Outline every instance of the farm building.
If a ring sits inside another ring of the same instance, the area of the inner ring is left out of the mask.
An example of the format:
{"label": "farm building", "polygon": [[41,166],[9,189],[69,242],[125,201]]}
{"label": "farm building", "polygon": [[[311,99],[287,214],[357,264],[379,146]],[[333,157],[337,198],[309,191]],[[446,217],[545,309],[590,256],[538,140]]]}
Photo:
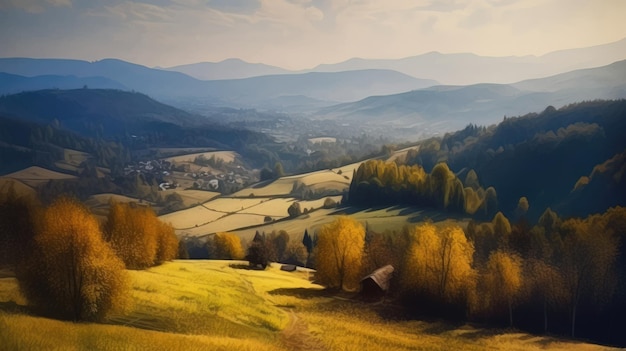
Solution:
{"label": "farm building", "polygon": [[377,269],[365,277],[360,281],[361,289],[361,294],[364,298],[369,299],[380,299],[385,295],[389,288],[390,281],[392,277],[395,268],[391,265],[387,265]]}

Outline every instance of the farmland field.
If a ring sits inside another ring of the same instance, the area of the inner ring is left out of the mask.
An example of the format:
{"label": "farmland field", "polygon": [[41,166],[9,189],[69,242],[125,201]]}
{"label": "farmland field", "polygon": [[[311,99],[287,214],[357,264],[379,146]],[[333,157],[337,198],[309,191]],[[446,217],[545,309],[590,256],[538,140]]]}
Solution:
{"label": "farmland field", "polygon": [[430,322],[393,317],[394,305],[388,303],[371,305],[352,299],[347,295],[339,297],[324,291],[321,286],[311,283],[308,271],[282,272],[276,264],[265,271],[241,269],[238,261],[175,261],[143,271],[130,271],[132,306],[125,313],[109,317],[103,324],[66,322],[30,315],[18,290],[16,280],[8,275],[0,277],[0,345],[9,350],[144,350],[317,350],[532,350],[567,350],[582,351],[611,350],[599,345],[496,329],[482,329],[469,325],[451,325],[441,322]]}
{"label": "farmland field", "polygon": [[12,188],[17,195],[35,196],[36,192],[33,188],[27,185],[16,179],[12,179],[4,177],[0,177],[0,194],[5,194]]}
{"label": "farmland field", "polygon": [[[105,193],[90,196],[84,203],[91,211],[93,213],[98,216],[103,217],[107,216],[109,209],[110,202],[113,201],[120,203],[140,203],[139,199],[117,194]],[[155,204],[147,201],[143,201],[144,204],[152,206]]]}
{"label": "farmland field", "polygon": [[186,207],[190,207],[197,204],[201,204],[211,200],[220,195],[220,193],[216,192],[206,191],[202,190],[184,189],[177,189],[173,190],[167,190],[162,192],[163,197],[176,193],[176,194],[180,195],[183,200],[183,205]]}
{"label": "farmland field", "polygon": [[5,175],[6,178],[11,178],[19,180],[29,186],[34,187],[43,184],[52,179],[56,180],[63,179],[75,179],[75,176],[53,171],[43,168],[36,166],[32,166],[25,169],[9,174]]}
{"label": "farmland field", "polygon": [[224,213],[213,211],[206,208],[200,205],[187,209],[160,216],[161,220],[172,225],[176,229],[185,229],[205,224],[213,221],[225,215]]}
{"label": "farmland field", "polygon": [[203,155],[206,159],[210,159],[211,157],[215,157],[216,159],[220,159],[227,163],[233,162],[238,155],[233,151],[212,151],[208,152],[202,152],[182,155],[170,157],[163,159],[170,162],[183,163],[189,163],[193,162],[196,157]]}

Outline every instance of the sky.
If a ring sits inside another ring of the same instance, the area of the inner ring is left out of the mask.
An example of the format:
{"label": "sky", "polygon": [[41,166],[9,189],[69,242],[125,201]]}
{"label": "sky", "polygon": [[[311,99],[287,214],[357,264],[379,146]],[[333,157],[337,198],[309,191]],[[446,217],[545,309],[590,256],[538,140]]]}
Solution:
{"label": "sky", "polygon": [[444,53],[470,52],[485,56],[540,55],[557,50],[591,46],[613,42],[626,37],[626,0],[294,0],[166,0],[144,1],[114,0],[0,0],[0,57],[72,58],[93,61],[105,58],[116,58],[152,67],[166,67],[199,62],[216,62],[229,58],[239,58],[249,62],[258,62],[290,69],[307,69],[323,63],[337,63],[354,57],[369,58],[400,58],[436,51]]}

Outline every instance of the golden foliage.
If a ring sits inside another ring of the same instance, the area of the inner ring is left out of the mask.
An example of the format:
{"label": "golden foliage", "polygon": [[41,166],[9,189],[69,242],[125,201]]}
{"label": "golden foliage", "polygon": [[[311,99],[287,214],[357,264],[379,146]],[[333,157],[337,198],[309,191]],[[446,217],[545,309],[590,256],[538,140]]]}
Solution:
{"label": "golden foliage", "polygon": [[440,302],[456,302],[467,296],[474,283],[475,272],[472,267],[474,249],[472,244],[467,239],[462,229],[457,226],[449,226],[439,229],[431,223],[425,223],[414,227],[410,233],[411,237],[402,273],[402,287],[405,292],[426,296]]}
{"label": "golden foliage", "polygon": [[158,220],[157,225],[157,236],[158,246],[156,258],[156,263],[162,263],[166,261],[170,261],[177,258],[178,254],[179,246],[178,248],[179,242],[173,227],[169,224]]}
{"label": "golden foliage", "polygon": [[215,255],[217,259],[229,259],[238,260],[243,259],[245,255],[242,247],[240,238],[236,234],[224,232],[222,233],[217,233],[214,237]]}
{"label": "golden foliage", "polygon": [[123,307],[128,286],[127,278],[123,263],[103,239],[98,221],[80,204],[74,200],[61,198],[45,210],[35,236],[30,258],[18,273],[20,288],[31,304],[42,311],[65,319],[82,320],[100,320],[109,312]]}
{"label": "golden foliage", "polygon": [[105,237],[117,254],[124,262],[128,269],[143,269],[176,258],[178,250],[178,240],[171,225],[161,222],[156,215],[150,208],[127,203],[118,203],[112,202],[105,227]]}
{"label": "golden foliage", "polygon": [[316,259],[317,277],[320,282],[331,288],[338,288],[348,290],[356,289],[358,285],[360,276],[362,255],[363,253],[365,230],[362,224],[347,216],[340,216],[334,221],[321,227],[316,248]]}
{"label": "golden foliage", "polygon": [[508,306],[510,324],[512,325],[512,307],[522,292],[523,277],[522,270],[522,259],[518,255],[500,250],[497,250],[490,255],[482,278],[483,293],[485,308],[494,310],[503,305]]}

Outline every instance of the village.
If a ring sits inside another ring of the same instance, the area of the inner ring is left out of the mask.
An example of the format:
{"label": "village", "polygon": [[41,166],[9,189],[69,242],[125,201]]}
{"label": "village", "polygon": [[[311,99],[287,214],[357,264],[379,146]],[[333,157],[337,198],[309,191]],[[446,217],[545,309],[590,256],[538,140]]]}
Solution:
{"label": "village", "polygon": [[149,182],[158,184],[159,190],[164,191],[179,188],[220,192],[223,194],[229,194],[242,189],[253,182],[258,178],[254,173],[241,165],[233,162],[225,163],[219,163],[218,167],[206,165],[206,163],[197,162],[195,158],[193,162],[182,162],[170,161],[166,159],[154,159],[150,160],[140,161],[128,164],[124,168],[124,176],[129,177],[139,175],[143,175],[144,179]]}

